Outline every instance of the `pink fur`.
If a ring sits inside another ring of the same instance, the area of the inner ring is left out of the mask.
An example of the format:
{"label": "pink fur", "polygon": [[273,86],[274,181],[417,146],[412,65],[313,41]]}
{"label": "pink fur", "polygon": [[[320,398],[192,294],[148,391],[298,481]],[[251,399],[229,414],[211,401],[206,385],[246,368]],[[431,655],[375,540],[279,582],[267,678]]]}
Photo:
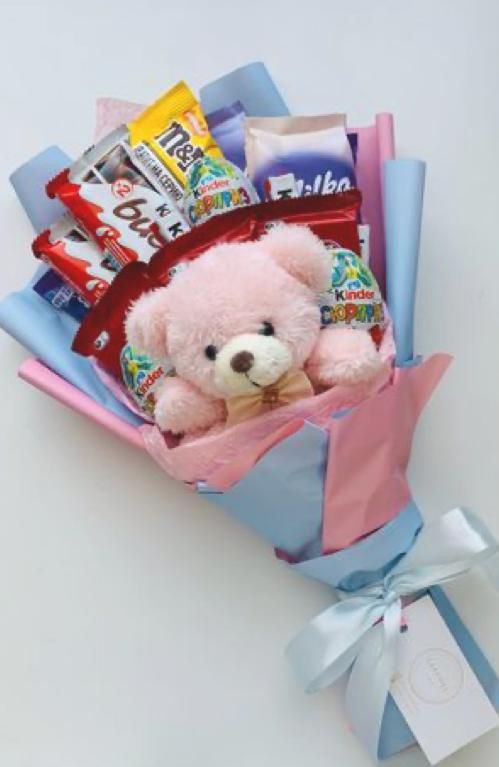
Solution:
{"label": "pink fur", "polygon": [[[324,247],[323,243],[311,230],[304,226],[287,226],[281,224],[270,231],[264,238],[265,249],[269,252],[276,263],[288,272],[292,276],[316,292],[326,291],[330,283],[331,271],[331,259]],[[307,257],[303,258],[306,252]]]}
{"label": "pink fur", "polygon": [[306,370],[313,384],[317,387],[330,387],[336,384],[354,385],[373,378],[378,375],[383,365],[383,361],[368,331],[359,329],[339,328],[329,328],[322,331],[312,353],[307,361]]}
{"label": "pink fur", "polygon": [[343,381],[349,383],[375,376],[381,366],[369,335],[359,331],[320,330],[320,315],[315,293],[327,285],[330,278],[330,257],[321,241],[305,227],[279,225],[259,241],[215,246],[176,275],[168,287],[158,289],[140,298],[132,308],[126,322],[128,342],[154,357],[170,357],[178,377],[166,381],[158,399],[155,416],[161,430],[191,435],[213,427],[217,430],[226,418],[223,396],[215,381],[214,362],[207,357],[205,349],[212,345],[219,349],[237,336],[262,333],[263,322],[271,322],[275,330],[275,336],[292,355],[292,368],[303,368],[308,359],[311,379],[322,386]]}
{"label": "pink fur", "polygon": [[143,351],[153,357],[160,358],[164,356],[166,347],[168,293],[166,288],[159,288],[143,295],[132,307],[125,321],[125,328],[128,341],[131,345]]}
{"label": "pink fur", "polygon": [[179,434],[195,429],[204,431],[216,424],[223,422],[226,416],[224,401],[207,396],[189,382],[178,377],[174,377],[166,380],[158,396],[155,411],[155,420],[161,430]]}

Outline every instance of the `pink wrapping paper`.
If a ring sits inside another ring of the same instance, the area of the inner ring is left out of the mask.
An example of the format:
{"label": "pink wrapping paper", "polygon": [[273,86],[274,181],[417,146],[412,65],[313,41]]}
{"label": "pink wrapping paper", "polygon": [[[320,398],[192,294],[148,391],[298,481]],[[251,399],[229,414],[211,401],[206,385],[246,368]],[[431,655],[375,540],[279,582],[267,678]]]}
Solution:
{"label": "pink wrapping paper", "polygon": [[96,106],[96,123],[94,135],[95,143],[118,127],[129,122],[139,115],[144,108],[143,105],[115,98],[102,97],[97,99]]}
{"label": "pink wrapping paper", "polygon": [[421,412],[450,363],[451,357],[444,354],[437,354],[418,366],[396,370],[393,384],[377,395],[361,404],[352,413],[332,420],[329,426],[329,446],[323,510],[323,551],[327,553],[348,547],[359,538],[359,529],[363,537],[382,526],[396,515],[409,502],[410,494],[406,474],[414,431]]}
{"label": "pink wrapping paper", "polygon": [[377,378],[368,384],[346,387],[338,386],[319,395],[301,400],[288,406],[208,436],[170,448],[158,428],[143,426],[142,433],[148,451],[167,474],[186,483],[205,480],[218,490],[226,489],[241,478],[244,474],[275,441],[276,432],[286,436],[291,423],[307,421],[321,427],[328,424],[332,412],[353,406],[371,396],[388,384],[392,374],[392,362],[394,354],[393,336],[389,325],[385,334],[380,351],[386,363]]}
{"label": "pink wrapping paper", "polygon": [[66,406],[80,413],[94,422],[106,428],[121,439],[137,447],[144,449],[144,443],[140,431],[127,423],[106,409],[96,404],[91,398],[69,383],[35,359],[28,359],[21,366],[18,372],[19,377],[43,392],[51,396]]}

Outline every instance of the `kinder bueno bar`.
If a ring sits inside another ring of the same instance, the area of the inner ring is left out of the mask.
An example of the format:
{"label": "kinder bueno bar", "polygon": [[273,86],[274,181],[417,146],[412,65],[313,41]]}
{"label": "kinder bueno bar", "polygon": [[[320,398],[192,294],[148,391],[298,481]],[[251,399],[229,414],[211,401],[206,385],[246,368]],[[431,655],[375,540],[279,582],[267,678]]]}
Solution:
{"label": "kinder bueno bar", "polygon": [[[169,239],[184,233],[189,227],[171,197],[167,196],[155,177],[142,167],[134,156],[128,140],[129,136],[126,126],[121,126],[84,153],[77,162],[54,178],[47,186],[47,192],[50,197],[57,197],[71,212],[106,255],[114,263],[115,271],[134,260],[149,261],[153,254]],[[159,224],[159,231],[151,232],[151,225],[154,221]],[[164,220],[165,236],[161,228]]]}
{"label": "kinder bueno bar", "polygon": [[67,213],[48,229],[39,234],[32,244],[33,254],[47,263],[80,296],[90,305],[97,303],[107,290],[120,267],[111,253],[102,253],[94,242],[87,235],[71,214]]}
{"label": "kinder bueno bar", "polygon": [[143,168],[147,168],[150,175],[159,178],[165,190],[175,201],[180,202],[187,183],[187,176],[194,163],[207,157],[222,158],[222,153],[209,131],[206,120],[199,103],[186,84],[181,81],[140,114],[137,118],[128,124],[130,145],[134,156]]}

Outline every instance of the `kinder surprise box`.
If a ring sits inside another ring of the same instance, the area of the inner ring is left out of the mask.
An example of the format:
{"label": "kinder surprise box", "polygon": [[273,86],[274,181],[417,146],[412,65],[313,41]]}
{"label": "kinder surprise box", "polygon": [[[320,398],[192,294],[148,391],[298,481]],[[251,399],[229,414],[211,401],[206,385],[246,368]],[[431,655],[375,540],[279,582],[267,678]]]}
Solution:
{"label": "kinder surprise box", "polygon": [[[395,159],[393,116],[380,113],[370,127],[346,128],[357,186],[362,193],[361,234],[369,246],[369,264],[387,302],[390,319],[380,349],[384,364],[379,377],[353,395],[342,385],[206,436],[183,442],[164,434],[127,400],[113,378],[70,349],[76,332],[88,308],[83,296],[58,273],[41,266],[29,284],[0,303],[0,325],[34,355],[21,366],[20,377],[152,456],[169,475],[187,484],[268,540],[282,564],[333,587],[332,606],[314,619],[292,639],[286,654],[300,682],[309,693],[331,684],[344,675],[348,676],[346,708],[349,723],[374,760],[386,758],[418,741],[433,764],[497,724],[499,685],[496,674],[438,584],[462,575],[496,554],[498,544],[477,517],[458,508],[443,515],[436,524],[425,525],[405,478],[417,419],[451,360],[443,353],[424,360],[413,356],[413,322],[425,168],[420,160]],[[258,116],[280,118],[290,113],[262,63],[238,69],[201,89],[201,104],[214,137],[228,160],[243,165],[245,120],[256,130]],[[11,181],[36,231],[41,232],[65,215],[63,236],[68,236],[67,214],[60,200],[46,197],[46,185],[72,163],[58,147],[50,147],[13,173]],[[97,137],[113,135],[143,111],[139,105],[103,98],[98,101]],[[102,255],[84,229],[73,235],[72,268],[79,258],[96,265],[84,289],[107,290],[100,270]],[[271,181],[280,197],[301,188],[317,193],[334,191],[334,182],[318,173],[308,181],[286,173]],[[96,194],[106,194],[106,184],[113,184],[113,194],[126,193],[132,181],[120,177],[120,188],[107,179],[101,164]],[[468,708],[471,694],[479,712],[473,725],[450,727]],[[170,230],[181,236],[189,224],[185,211],[168,220]],[[120,260],[130,242],[105,255]],[[178,200],[177,174],[167,191]],[[148,247],[156,247],[154,226],[147,233]],[[156,183],[152,177],[144,187],[144,199]],[[173,138],[181,140],[183,114]],[[153,174],[156,161],[148,155],[146,164]]]}

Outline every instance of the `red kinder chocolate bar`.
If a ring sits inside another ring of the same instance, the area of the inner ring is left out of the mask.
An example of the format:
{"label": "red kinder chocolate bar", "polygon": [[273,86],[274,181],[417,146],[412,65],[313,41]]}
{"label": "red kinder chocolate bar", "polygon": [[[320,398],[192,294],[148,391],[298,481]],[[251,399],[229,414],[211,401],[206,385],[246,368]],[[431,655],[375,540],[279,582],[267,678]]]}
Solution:
{"label": "red kinder chocolate bar", "polygon": [[32,244],[32,249],[35,256],[41,259],[53,268],[74,290],[81,297],[90,305],[95,304],[105,293],[116,274],[117,268],[114,260],[101,252],[95,243],[91,240],[68,212],[48,229],[40,233]]}

